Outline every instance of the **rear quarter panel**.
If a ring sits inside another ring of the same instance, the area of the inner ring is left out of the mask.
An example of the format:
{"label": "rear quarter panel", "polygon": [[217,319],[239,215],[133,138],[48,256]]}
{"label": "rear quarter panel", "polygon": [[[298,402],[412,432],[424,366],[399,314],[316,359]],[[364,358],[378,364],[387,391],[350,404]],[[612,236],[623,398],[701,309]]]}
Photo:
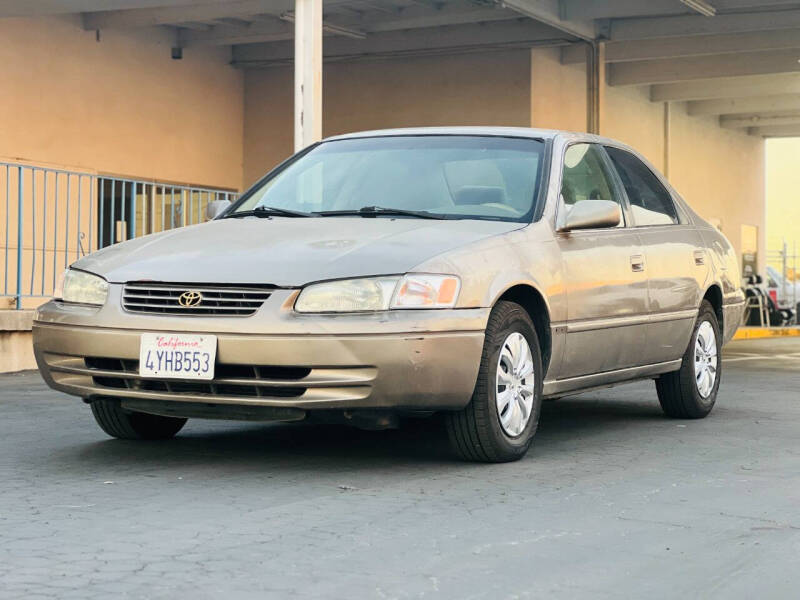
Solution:
{"label": "rear quarter panel", "polygon": [[710,226],[698,228],[704,241],[711,260],[712,276],[721,289],[723,297],[723,305],[741,302],[743,298],[741,275],[736,254],[728,239],[718,230]]}
{"label": "rear quarter panel", "polygon": [[722,299],[724,319],[723,328],[723,342],[731,340],[742,321],[745,300],[742,286],[742,281],[738,258],[732,245],[722,232],[708,224],[702,223],[698,229],[705,243],[711,263],[713,282],[719,286],[722,292]]}

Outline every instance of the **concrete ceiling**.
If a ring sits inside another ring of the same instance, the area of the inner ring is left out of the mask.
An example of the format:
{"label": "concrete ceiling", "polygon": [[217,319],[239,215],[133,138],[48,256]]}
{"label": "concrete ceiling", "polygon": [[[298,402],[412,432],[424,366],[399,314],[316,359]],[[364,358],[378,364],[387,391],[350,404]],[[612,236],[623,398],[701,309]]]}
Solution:
{"label": "concrete ceiling", "polygon": [[[562,63],[585,62],[585,40],[604,40],[607,81],[611,86],[649,86],[652,101],[687,101],[690,114],[718,116],[723,127],[738,128],[763,136],[799,135],[800,129],[800,1],[778,0],[324,0],[325,60],[337,60],[456,51],[465,52],[507,47],[562,46]],[[174,31],[177,46],[232,45],[233,63],[250,69],[292,61],[293,0],[0,0],[0,18],[81,13],[85,29],[167,27]]]}

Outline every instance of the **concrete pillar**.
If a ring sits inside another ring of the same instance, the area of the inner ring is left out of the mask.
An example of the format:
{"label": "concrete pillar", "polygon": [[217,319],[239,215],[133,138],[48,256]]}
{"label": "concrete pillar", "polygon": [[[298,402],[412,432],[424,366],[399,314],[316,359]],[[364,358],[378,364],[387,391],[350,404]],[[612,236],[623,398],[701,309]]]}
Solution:
{"label": "concrete pillar", "polygon": [[322,138],[322,0],[295,0],[295,54],[294,58],[295,74],[295,91],[294,108],[295,118],[294,141],[295,151],[299,151]]}
{"label": "concrete pillar", "polygon": [[586,42],[586,73],[587,81],[586,85],[587,99],[587,132],[595,134],[602,134],[602,119],[605,107],[605,84],[606,80],[605,47],[605,42]]}
{"label": "concrete pillar", "polygon": [[671,126],[671,102],[664,102],[663,125],[663,161],[662,172],[669,180],[670,174]]}

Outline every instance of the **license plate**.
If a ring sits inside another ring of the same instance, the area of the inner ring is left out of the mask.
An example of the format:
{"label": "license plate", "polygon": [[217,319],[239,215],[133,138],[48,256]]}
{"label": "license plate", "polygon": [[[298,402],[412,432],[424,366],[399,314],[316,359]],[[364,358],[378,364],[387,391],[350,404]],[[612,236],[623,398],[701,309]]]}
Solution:
{"label": "license plate", "polygon": [[209,380],[213,379],[217,344],[217,336],[209,335],[145,333],[141,335],[139,373],[142,377]]}

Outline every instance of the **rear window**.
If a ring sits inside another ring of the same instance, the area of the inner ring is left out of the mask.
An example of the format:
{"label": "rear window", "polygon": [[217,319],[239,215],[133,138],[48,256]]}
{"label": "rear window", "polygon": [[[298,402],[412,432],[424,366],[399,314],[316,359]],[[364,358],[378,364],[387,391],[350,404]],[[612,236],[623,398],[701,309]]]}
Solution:
{"label": "rear window", "polygon": [[671,195],[651,170],[640,160],[628,152],[614,147],[606,147],[607,151],[623,183],[632,211],[635,226],[667,225],[680,223],[677,212]]}

